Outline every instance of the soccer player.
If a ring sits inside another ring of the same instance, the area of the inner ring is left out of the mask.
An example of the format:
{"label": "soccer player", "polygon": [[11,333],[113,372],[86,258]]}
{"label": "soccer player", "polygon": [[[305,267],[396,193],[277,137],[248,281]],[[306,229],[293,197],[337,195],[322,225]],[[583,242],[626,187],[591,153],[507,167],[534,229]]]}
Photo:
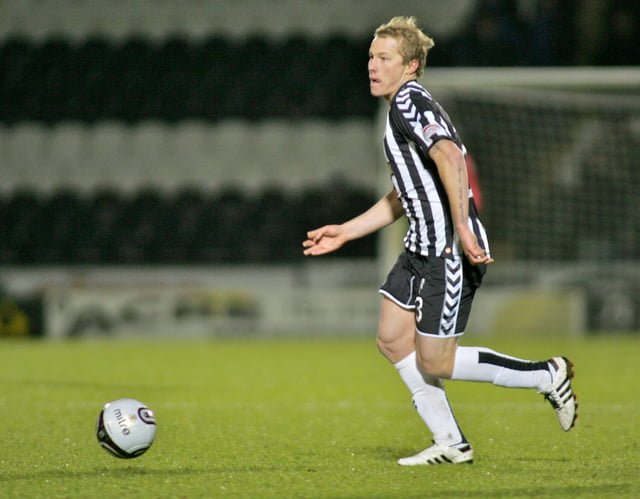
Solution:
{"label": "soccer player", "polygon": [[396,17],[376,29],[369,51],[368,71],[371,95],[385,99],[389,105],[383,146],[391,174],[392,190],[367,210],[342,224],[331,224],[309,231],[303,245],[305,255],[316,256],[336,251],[346,243],[374,232],[392,223],[404,214],[408,220],[408,230],[404,239],[404,249],[379,290],[382,296],[377,342],[379,350],[395,367],[412,394],[414,406],[433,436],[433,444],[415,455],[399,459],[398,463],[405,466],[473,462],[473,450],[456,421],[445,393],[443,379],[494,383],[498,386],[536,389],[552,404],[563,430],[569,431],[575,423],[577,405],[571,384],[573,363],[561,355],[544,361],[523,360],[480,347],[460,346],[457,341],[464,333],[475,292],[480,285],[487,265],[493,262],[485,230],[479,219],[468,182],[465,160],[466,149],[448,115],[417,80],[422,75],[433,40],[422,32],[413,17]]}

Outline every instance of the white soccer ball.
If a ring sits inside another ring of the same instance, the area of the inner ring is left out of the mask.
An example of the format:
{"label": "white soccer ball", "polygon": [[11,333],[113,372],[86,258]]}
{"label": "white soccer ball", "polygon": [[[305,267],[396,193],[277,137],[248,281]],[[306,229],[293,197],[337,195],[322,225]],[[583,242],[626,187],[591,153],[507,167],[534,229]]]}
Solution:
{"label": "white soccer ball", "polygon": [[140,456],[148,450],[154,441],[156,433],[156,422],[154,413],[144,404],[136,399],[124,398],[107,403],[99,414],[96,426],[96,432],[98,441],[103,448],[114,456],[121,458],[134,458]]}

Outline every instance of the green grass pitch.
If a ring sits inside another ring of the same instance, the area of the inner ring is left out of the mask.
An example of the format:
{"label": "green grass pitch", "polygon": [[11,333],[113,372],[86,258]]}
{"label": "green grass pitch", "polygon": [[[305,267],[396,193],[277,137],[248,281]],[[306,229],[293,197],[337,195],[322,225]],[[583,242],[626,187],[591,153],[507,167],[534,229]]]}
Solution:
{"label": "green grass pitch", "polygon": [[[373,339],[328,340],[94,341],[0,341],[0,497],[239,497],[256,498],[319,497],[388,498],[431,497],[443,498],[528,497],[640,497],[640,444],[639,337],[605,335],[592,339],[478,339],[469,334],[464,344],[481,344],[513,355],[536,359],[566,353],[576,362],[575,388],[580,404],[577,426],[569,434],[561,431],[551,407],[534,391],[505,389],[483,384],[448,382],[449,396],[459,421],[477,454],[473,465],[402,468],[394,460],[428,446],[430,437],[411,405],[409,394],[392,367],[376,351]],[[100,448],[94,436],[95,420],[104,402],[121,397],[137,397],[155,410],[158,421],[157,440],[146,454],[134,460],[117,460]]]}

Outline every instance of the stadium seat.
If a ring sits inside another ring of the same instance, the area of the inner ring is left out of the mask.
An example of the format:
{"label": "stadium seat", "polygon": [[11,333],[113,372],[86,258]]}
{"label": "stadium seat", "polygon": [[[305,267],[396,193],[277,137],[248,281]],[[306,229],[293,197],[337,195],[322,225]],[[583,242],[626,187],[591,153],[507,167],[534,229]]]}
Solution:
{"label": "stadium seat", "polygon": [[337,34],[321,39],[312,39],[298,32],[278,42],[256,34],[242,40],[228,40],[221,36],[211,36],[199,41],[178,36],[167,38],[159,44],[142,36],[129,36],[120,42],[95,35],[77,42],[63,36],[47,38],[42,43],[26,38],[9,38],[0,44],[0,122],[9,123],[36,120],[47,123],[75,120],[89,123],[112,118],[133,124],[150,118],[172,122],[192,118],[202,118],[215,121],[233,117],[255,121],[276,117],[303,119],[314,117],[340,119],[355,115],[373,118],[376,106],[366,90],[366,41]]}

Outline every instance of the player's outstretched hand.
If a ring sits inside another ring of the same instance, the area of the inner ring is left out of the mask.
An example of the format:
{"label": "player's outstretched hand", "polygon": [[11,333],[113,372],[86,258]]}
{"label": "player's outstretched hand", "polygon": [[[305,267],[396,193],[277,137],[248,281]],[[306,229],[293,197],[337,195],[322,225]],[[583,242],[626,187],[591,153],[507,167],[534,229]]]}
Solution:
{"label": "player's outstretched hand", "polygon": [[327,225],[320,228],[307,232],[307,239],[303,241],[304,255],[309,256],[314,256],[323,255],[335,251],[344,245],[347,241],[342,225]]}

